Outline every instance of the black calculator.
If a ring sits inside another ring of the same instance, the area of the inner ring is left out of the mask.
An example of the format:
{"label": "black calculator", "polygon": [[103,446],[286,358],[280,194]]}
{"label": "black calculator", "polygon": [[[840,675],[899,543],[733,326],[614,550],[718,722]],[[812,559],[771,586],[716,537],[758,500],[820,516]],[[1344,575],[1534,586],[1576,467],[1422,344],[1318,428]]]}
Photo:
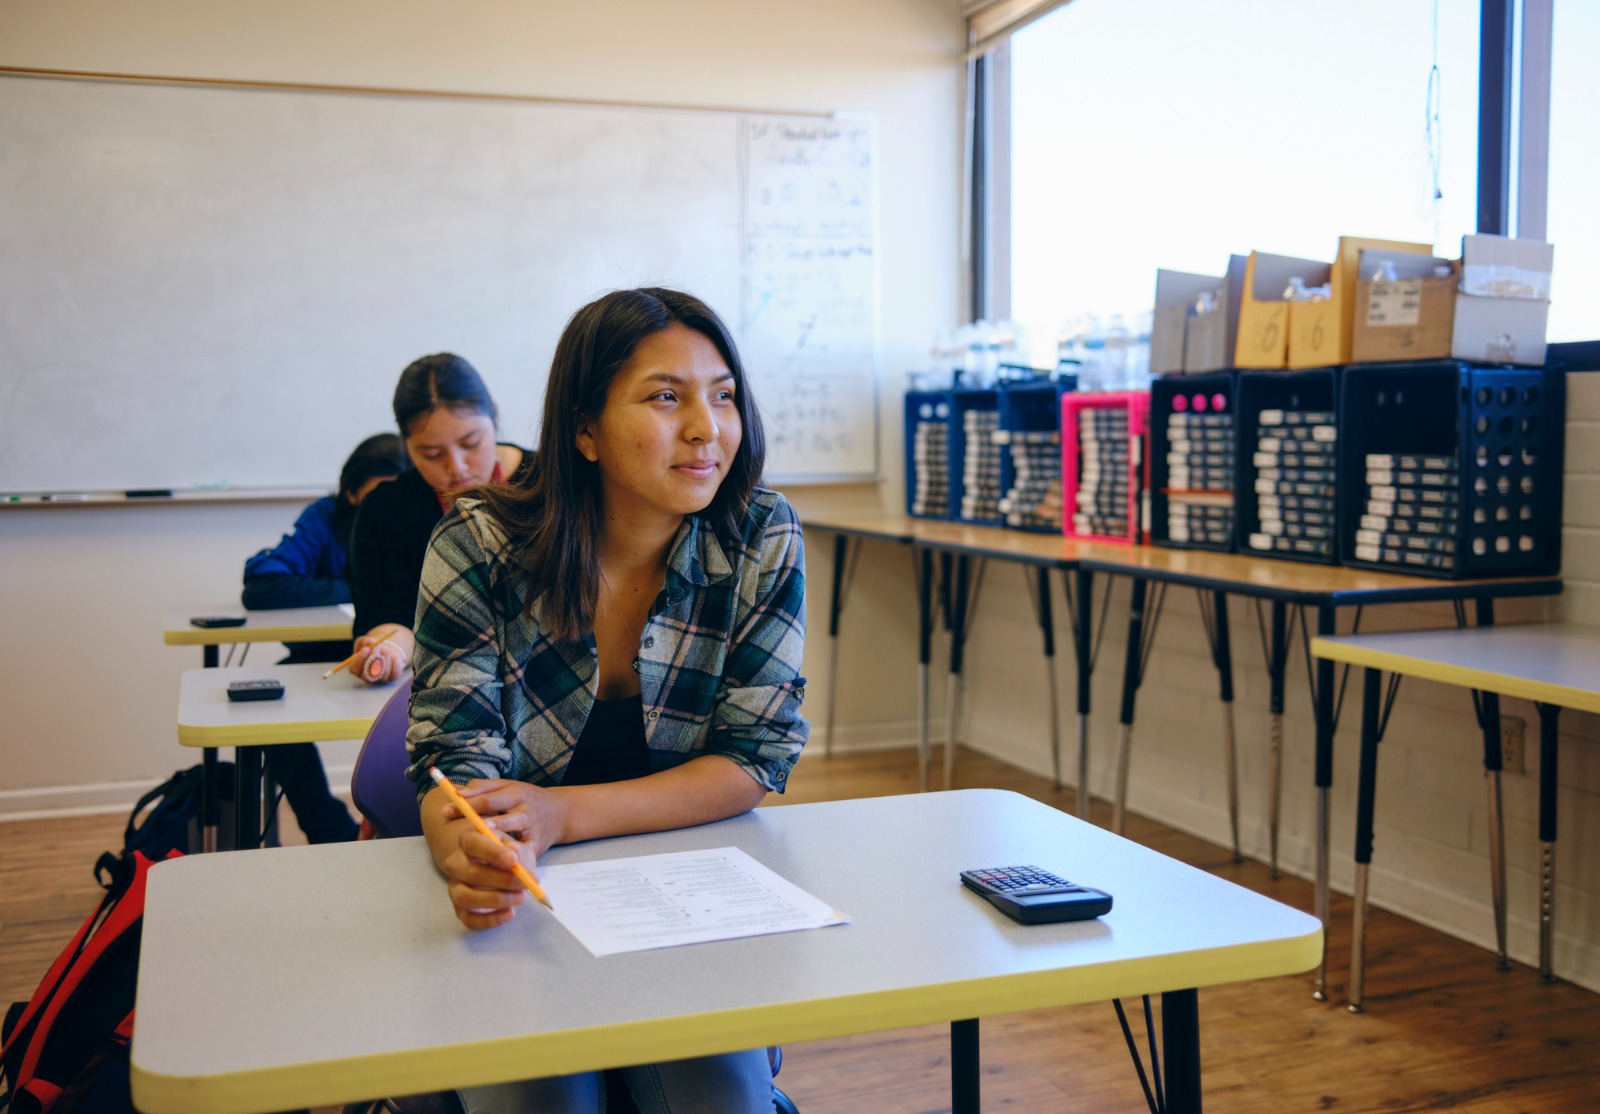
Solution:
{"label": "black calculator", "polygon": [[1022,865],[968,870],[960,872],[961,883],[985,898],[1008,916],[1022,923],[1031,924],[1092,919],[1108,913],[1112,907],[1112,896],[1106,892],[1078,885],[1035,866]]}

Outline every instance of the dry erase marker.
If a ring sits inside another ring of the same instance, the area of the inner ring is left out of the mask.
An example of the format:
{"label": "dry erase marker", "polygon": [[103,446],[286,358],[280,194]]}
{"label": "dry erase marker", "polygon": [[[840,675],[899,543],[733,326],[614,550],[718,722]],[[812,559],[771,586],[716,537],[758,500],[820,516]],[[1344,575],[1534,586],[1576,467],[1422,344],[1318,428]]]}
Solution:
{"label": "dry erase marker", "polygon": [[[430,767],[429,772],[434,781],[445,791],[451,802],[466,819],[482,834],[493,840],[500,841],[501,837],[491,830],[474,808],[444,776],[436,767]],[[510,870],[531,894],[547,908],[553,909],[547,895],[533,875],[518,860]]]}

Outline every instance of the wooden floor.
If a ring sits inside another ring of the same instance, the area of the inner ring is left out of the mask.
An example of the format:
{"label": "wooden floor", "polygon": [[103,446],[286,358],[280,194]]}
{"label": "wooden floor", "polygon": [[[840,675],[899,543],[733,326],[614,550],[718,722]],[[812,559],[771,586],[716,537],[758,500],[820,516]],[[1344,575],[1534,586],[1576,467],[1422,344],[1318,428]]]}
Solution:
{"label": "wooden floor", "polygon": [[[1200,995],[1203,1081],[1209,1110],[1231,1112],[1463,1110],[1486,1114],[1600,1110],[1600,996],[1563,983],[1544,985],[1529,967],[1497,972],[1490,953],[1377,910],[1369,928],[1368,1013],[1351,1016],[1342,1005],[1349,940],[1349,902],[1334,895],[1329,1004],[1312,1001],[1308,976],[1205,989]],[[1109,1003],[983,1019],[983,1109],[1066,1113],[1144,1110],[1143,1096]],[[120,846],[123,817],[0,823],[0,1003],[25,997],[99,896],[90,868],[100,851]],[[936,1026],[787,1046],[780,1083],[806,1114],[916,1114],[949,1110],[948,1029]],[[914,791],[916,776],[912,752],[895,751],[828,759],[809,755],[797,770],[782,804]],[[1290,877],[1274,881],[1261,863],[1232,864],[1226,850],[1134,816],[1128,834],[1148,846],[1299,908],[1311,909],[1311,884]],[[956,784],[1010,788],[1071,812],[1073,793],[979,755],[961,752]]]}

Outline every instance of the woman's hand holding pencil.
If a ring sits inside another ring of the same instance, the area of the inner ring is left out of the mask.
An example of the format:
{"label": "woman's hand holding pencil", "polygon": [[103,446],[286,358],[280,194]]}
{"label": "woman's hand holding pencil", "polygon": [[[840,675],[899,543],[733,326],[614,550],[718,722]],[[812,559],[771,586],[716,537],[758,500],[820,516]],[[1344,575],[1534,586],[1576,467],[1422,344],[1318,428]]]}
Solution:
{"label": "woman's hand holding pencil", "polygon": [[[443,791],[457,816],[466,819],[482,840],[475,841],[476,847],[468,846],[472,836],[463,837],[461,853],[466,861],[457,866],[449,862],[442,863],[453,879],[452,892],[458,915],[469,927],[480,928],[502,923],[512,915],[512,908],[484,907],[470,903],[483,900],[482,892],[501,887],[485,885],[492,880],[483,876],[483,868],[507,872],[542,904],[549,908],[549,899],[532,872],[522,863],[519,847],[505,836],[494,831],[456,787],[435,767],[429,767],[430,776]],[[483,840],[494,841],[492,850]]]}

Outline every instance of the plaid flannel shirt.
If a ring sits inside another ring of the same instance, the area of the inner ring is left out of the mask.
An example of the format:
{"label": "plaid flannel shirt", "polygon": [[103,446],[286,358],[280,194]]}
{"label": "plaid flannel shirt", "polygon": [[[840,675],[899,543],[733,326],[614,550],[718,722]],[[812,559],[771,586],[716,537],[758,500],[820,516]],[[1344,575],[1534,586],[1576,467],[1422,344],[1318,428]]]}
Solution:
{"label": "plaid flannel shirt", "polygon": [[[704,518],[687,516],[671,547],[664,586],[641,633],[635,667],[640,675],[645,734],[652,770],[671,768],[701,754],[723,754],[770,790],[781,791],[810,730],[800,712],[805,682],[800,672],[804,638],[804,560],[800,523],[780,493],[756,489],[737,544],[729,550]],[[407,771],[422,796],[432,785],[426,770],[433,764],[458,784],[474,778],[517,779],[544,786],[559,785],[595,701],[599,663],[592,632],[581,642],[556,643],[545,634],[537,616],[525,613],[526,576],[510,560],[510,543],[499,523],[476,500],[464,499],[435,529],[424,565],[415,624],[416,646],[407,746],[413,762]]]}

